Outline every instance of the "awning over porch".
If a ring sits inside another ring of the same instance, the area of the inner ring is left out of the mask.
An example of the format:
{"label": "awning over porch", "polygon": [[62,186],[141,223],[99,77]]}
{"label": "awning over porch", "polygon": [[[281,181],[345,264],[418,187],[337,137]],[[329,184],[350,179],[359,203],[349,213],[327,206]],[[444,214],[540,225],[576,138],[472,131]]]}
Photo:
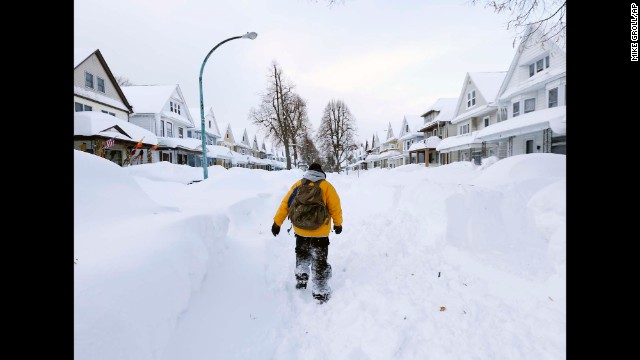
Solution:
{"label": "awning over porch", "polygon": [[450,137],[444,139],[436,146],[436,150],[440,152],[449,152],[459,150],[471,149],[475,145],[481,145],[481,141],[476,139],[478,131],[474,131],[474,132],[456,136]]}
{"label": "awning over porch", "polygon": [[566,106],[560,106],[531,112],[489,126],[479,131],[476,138],[483,141],[489,141],[502,139],[514,136],[526,134],[551,128],[555,135],[566,135]]}
{"label": "awning over porch", "polygon": [[74,112],[74,136],[86,136],[88,137],[95,136],[107,138],[113,138],[121,140],[134,142],[136,143],[142,139],[143,144],[150,145],[154,145],[158,144],[158,138],[151,132],[143,128],[113,116],[100,112],[92,111]]}
{"label": "awning over porch", "polygon": [[201,147],[202,143],[201,140],[196,139],[192,138],[178,138],[162,137],[158,137],[159,141],[161,147],[164,147],[172,149],[181,149],[189,151],[198,152],[202,152]]}
{"label": "awning over porch", "polygon": [[[232,153],[230,149],[226,147],[218,145],[207,145],[207,157],[210,158],[223,159],[227,160],[231,160],[233,157]],[[200,147],[201,149],[201,145],[200,143]]]}

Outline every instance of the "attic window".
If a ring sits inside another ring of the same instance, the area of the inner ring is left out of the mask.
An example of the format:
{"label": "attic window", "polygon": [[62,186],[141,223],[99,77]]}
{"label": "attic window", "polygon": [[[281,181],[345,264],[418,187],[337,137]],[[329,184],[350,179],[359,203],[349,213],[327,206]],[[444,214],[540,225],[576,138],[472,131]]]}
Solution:
{"label": "attic window", "polygon": [[89,73],[90,72],[85,72],[85,86],[92,89],[94,88],[94,78],[93,74]]}
{"label": "attic window", "polygon": [[469,108],[476,105],[476,94],[474,89],[467,94],[467,108]]}
{"label": "attic window", "polygon": [[209,120],[209,127],[210,129],[212,125],[211,124],[211,120]]}
{"label": "attic window", "polygon": [[404,131],[409,132],[409,128],[407,123],[406,126],[406,130]]}
{"label": "attic window", "polygon": [[105,83],[103,78],[97,77],[97,81],[98,89],[99,92],[105,93]]}
{"label": "attic window", "polygon": [[172,101],[170,101],[170,111],[173,112],[174,110],[174,106]]}
{"label": "attic window", "polygon": [[529,77],[533,77],[532,76],[550,66],[550,59],[548,55],[543,58],[541,58],[529,64]]}

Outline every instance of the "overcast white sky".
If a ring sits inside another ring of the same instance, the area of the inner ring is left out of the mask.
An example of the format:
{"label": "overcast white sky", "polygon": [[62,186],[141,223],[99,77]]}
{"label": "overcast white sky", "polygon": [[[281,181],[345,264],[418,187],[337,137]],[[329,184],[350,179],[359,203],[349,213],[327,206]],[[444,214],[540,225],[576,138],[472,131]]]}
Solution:
{"label": "overcast white sky", "polygon": [[[251,138],[257,129],[248,118],[249,110],[259,104],[260,94],[266,88],[268,67],[272,60],[280,62],[286,76],[296,84],[298,92],[308,103],[310,119],[317,130],[324,107],[332,97],[344,100],[356,118],[359,139],[363,142],[376,130],[381,139],[389,121],[397,133],[404,115],[421,115],[438,97],[458,97],[466,72],[491,71],[506,71],[515,52],[513,45],[514,31],[505,29],[507,18],[481,6],[471,6],[467,0],[347,0],[343,4],[330,7],[321,0],[74,0],[74,47],[100,48],[114,74],[128,77],[135,84],[179,84],[190,108],[199,106],[198,77],[201,64],[209,50],[224,39],[251,31],[259,33],[256,40],[237,39],[223,45],[212,54],[205,67],[203,78],[204,106],[213,108],[219,123],[230,122],[235,129],[247,128]],[[192,114],[198,125],[200,114]]]}

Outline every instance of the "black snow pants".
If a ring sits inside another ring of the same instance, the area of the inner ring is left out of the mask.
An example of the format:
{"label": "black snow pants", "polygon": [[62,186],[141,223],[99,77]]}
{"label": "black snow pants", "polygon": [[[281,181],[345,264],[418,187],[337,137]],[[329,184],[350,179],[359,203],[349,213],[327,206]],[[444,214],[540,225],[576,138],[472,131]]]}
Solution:
{"label": "black snow pants", "polygon": [[295,270],[296,279],[304,278],[308,278],[309,271],[309,267],[311,267],[312,290],[313,294],[327,295],[331,293],[331,289],[328,284],[328,280],[332,277],[332,270],[330,265],[327,261],[329,241],[329,237],[304,237],[296,234],[296,272]]}

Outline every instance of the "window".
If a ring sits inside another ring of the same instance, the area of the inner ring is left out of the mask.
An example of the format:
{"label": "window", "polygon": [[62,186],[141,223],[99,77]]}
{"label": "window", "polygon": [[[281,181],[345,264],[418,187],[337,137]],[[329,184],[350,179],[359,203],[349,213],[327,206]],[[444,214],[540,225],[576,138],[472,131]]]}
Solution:
{"label": "window", "polygon": [[181,114],[180,106],[181,105],[177,104],[177,113],[180,114]]}
{"label": "window", "polygon": [[167,122],[167,137],[173,137],[173,124],[169,122]]}
{"label": "window", "polygon": [[548,95],[548,107],[550,108],[558,106],[558,88],[554,88],[554,89],[549,90]]}
{"label": "window", "polygon": [[211,124],[211,120],[209,120],[209,127],[210,129],[212,125]]}
{"label": "window", "polygon": [[434,129],[432,133],[432,136],[437,136],[437,129]]}
{"label": "window", "polygon": [[507,108],[500,108],[499,116],[498,121],[503,121],[507,119]]}
{"label": "window", "polygon": [[179,138],[183,138],[184,137],[183,132],[184,129],[181,127],[179,127],[178,130],[178,136]]}
{"label": "window", "polygon": [[474,106],[476,103],[476,99],[475,90],[471,90],[467,95],[467,108]]}
{"label": "window", "polygon": [[173,102],[171,100],[170,102],[170,111],[173,112],[174,110]]}
{"label": "window", "polygon": [[515,102],[514,104],[513,102],[513,115],[511,116],[515,117],[519,116],[520,112],[520,104],[519,102]]}
{"label": "window", "polygon": [[115,117],[115,113],[110,112],[103,110],[102,109],[102,113],[104,113]]}
{"label": "window", "polygon": [[490,118],[489,117],[485,117],[483,120],[484,124],[484,127],[488,127],[489,125]]}
{"label": "window", "polygon": [[160,136],[164,137],[165,135],[165,124],[164,120],[160,120]]}
{"label": "window", "polygon": [[85,87],[92,88],[93,90],[94,86],[94,83],[93,76],[91,73],[85,72]]}
{"label": "window", "polygon": [[77,102],[74,103],[75,108],[75,112],[88,111],[92,111],[92,106],[87,105]]}
{"label": "window", "polygon": [[459,127],[459,134],[465,134],[469,133],[469,131],[470,125],[468,124],[464,125]]}
{"label": "window", "polygon": [[97,77],[97,81],[98,89],[99,92],[105,93],[105,83],[103,78]]}
{"label": "window", "polygon": [[533,153],[533,140],[527,140],[526,143],[525,148],[526,146],[526,154]]}
{"label": "window", "polygon": [[546,68],[548,68],[550,64],[550,59],[548,55],[544,58],[542,58],[534,62],[529,65],[529,77],[532,77],[536,73],[540,72]]}
{"label": "window", "polygon": [[526,99],[524,103],[524,113],[526,113],[531,112],[535,110],[535,98],[530,98],[532,99]]}
{"label": "window", "polygon": [[405,132],[409,132],[409,128],[407,123],[406,125],[405,130]]}

